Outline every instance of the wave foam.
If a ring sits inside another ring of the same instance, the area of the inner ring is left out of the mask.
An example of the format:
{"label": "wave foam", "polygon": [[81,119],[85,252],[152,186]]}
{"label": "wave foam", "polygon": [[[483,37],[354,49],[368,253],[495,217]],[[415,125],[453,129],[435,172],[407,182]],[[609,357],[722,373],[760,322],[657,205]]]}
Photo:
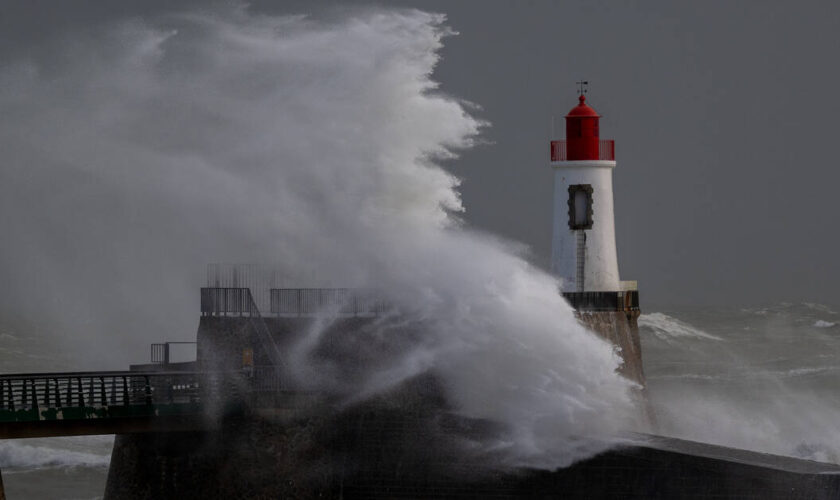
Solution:
{"label": "wave foam", "polygon": [[0,469],[27,469],[53,467],[107,467],[110,462],[110,455],[105,455],[40,446],[32,446],[13,441],[0,442]]}
{"label": "wave foam", "polygon": [[838,314],[828,306],[822,304],[806,302],[803,302],[802,305],[807,308],[814,311],[822,312],[830,314]]}
{"label": "wave foam", "polygon": [[783,370],[764,370],[754,371],[746,367],[742,370],[723,373],[712,374],[692,373],[684,373],[653,375],[646,376],[648,380],[687,380],[720,381],[753,379],[757,380],[764,379],[785,379],[824,374],[834,372],[840,370],[840,366],[823,366],[819,367],[806,367]]}
{"label": "wave foam", "polygon": [[662,313],[656,313],[642,314],[639,318],[638,322],[640,327],[647,328],[655,335],[662,340],[669,341],[678,338],[690,338],[722,341],[722,338],[708,333],[675,318]]}

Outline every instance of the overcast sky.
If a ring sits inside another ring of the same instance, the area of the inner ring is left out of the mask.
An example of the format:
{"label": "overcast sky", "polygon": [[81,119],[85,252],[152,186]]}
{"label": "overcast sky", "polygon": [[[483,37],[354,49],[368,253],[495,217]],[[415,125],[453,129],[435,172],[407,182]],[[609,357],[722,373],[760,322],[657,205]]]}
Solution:
{"label": "overcast sky", "polygon": [[[835,283],[840,281],[837,188],[840,177],[835,150],[840,81],[837,59],[840,52],[840,5],[836,2],[690,2],[389,1],[380,5],[410,6],[445,13],[458,36],[448,38],[435,76],[444,92],[480,105],[477,115],[493,124],[484,134],[487,144],[475,148],[447,166],[461,178],[467,222],[530,246],[534,263],[547,267],[550,251],[552,172],[547,162],[552,116],[561,117],[576,103],[575,80],[590,80],[589,103],[602,114],[601,137],[616,140],[615,196],[618,251],[622,279],[639,279],[643,307],[683,303],[749,303],[786,300],[840,303]],[[170,2],[59,2],[5,1],[0,9],[0,63],[24,55],[48,59],[45,41],[55,37],[78,36],[111,19],[160,15]],[[254,2],[253,11],[324,14],[327,8],[306,2]]]}

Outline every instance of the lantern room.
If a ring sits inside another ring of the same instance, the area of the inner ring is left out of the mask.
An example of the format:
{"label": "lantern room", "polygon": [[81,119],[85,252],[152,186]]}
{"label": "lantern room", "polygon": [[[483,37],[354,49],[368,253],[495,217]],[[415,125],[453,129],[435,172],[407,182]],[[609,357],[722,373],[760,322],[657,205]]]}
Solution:
{"label": "lantern room", "polygon": [[566,139],[551,141],[551,161],[579,161],[604,160],[615,161],[614,146],[614,140],[599,140],[599,121],[600,115],[586,103],[585,95],[581,94],[578,98],[579,104],[570,110],[565,117],[566,125]]}
{"label": "lantern room", "polygon": [[582,160],[599,160],[599,116],[595,110],[586,104],[584,95],[579,95],[579,104],[570,111],[565,117],[566,125],[567,157],[569,161]]}

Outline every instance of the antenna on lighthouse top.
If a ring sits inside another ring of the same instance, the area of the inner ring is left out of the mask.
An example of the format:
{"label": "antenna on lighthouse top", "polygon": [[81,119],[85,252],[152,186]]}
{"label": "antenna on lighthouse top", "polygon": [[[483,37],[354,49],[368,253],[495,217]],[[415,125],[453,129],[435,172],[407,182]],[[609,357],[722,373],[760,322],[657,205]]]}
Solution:
{"label": "antenna on lighthouse top", "polygon": [[588,81],[579,81],[575,83],[577,83],[579,87],[578,91],[579,95],[583,95],[587,93],[588,91]]}

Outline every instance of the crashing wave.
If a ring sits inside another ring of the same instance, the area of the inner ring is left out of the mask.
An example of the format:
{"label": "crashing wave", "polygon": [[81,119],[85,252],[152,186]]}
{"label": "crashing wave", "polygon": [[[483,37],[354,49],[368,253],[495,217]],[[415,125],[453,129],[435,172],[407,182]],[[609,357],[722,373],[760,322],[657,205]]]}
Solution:
{"label": "crashing wave", "polygon": [[638,323],[640,327],[649,329],[655,335],[662,340],[668,341],[677,338],[690,338],[722,341],[722,338],[708,333],[677,319],[662,313],[656,313],[642,314],[639,318]]}

